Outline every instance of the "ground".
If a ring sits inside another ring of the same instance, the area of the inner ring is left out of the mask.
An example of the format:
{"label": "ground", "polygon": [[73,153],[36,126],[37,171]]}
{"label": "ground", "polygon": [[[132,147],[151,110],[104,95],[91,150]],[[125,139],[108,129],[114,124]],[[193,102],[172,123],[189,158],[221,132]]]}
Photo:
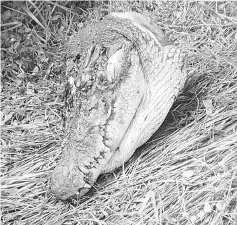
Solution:
{"label": "ground", "polygon": [[[208,1],[132,1],[128,2],[104,1],[96,2],[42,1],[1,2],[1,181],[1,220],[3,224],[68,224],[231,224],[237,224],[237,71],[237,1],[223,1],[214,2]],[[81,200],[59,201],[50,192],[50,175],[61,155],[61,145],[63,141],[63,126],[65,73],[64,46],[70,35],[88,24],[99,20],[112,11],[138,11],[152,18],[163,30],[168,38],[188,51],[188,72],[189,78],[182,93],[177,100],[163,125],[150,140],[147,144],[138,149],[134,156],[122,167],[112,173],[100,176],[94,189]]]}

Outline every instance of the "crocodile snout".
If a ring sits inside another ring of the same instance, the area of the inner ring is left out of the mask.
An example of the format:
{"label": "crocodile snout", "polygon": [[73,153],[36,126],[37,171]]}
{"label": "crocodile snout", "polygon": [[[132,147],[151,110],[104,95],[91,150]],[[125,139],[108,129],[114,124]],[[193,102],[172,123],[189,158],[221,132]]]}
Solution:
{"label": "crocodile snout", "polygon": [[91,186],[87,183],[86,183],[84,179],[84,175],[80,170],[75,167],[71,168],[69,167],[73,165],[67,164],[68,165],[63,165],[63,163],[59,163],[53,172],[51,178],[51,192],[58,198],[62,200],[68,199],[70,197],[76,195],[79,197],[82,196],[88,192]]}

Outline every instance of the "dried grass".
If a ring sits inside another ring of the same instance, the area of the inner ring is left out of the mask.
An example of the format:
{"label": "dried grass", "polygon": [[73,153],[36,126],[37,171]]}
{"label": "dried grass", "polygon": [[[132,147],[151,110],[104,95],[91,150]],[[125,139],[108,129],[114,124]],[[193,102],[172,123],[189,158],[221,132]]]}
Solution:
{"label": "dried grass", "polygon": [[[71,10],[68,4],[49,2],[55,11],[67,10],[63,22],[68,25],[62,33],[66,36],[80,27],[80,20],[94,21],[109,11],[117,11],[136,10],[152,17],[175,43],[180,45],[188,51],[188,68],[189,78],[184,91],[177,100],[163,125],[148,143],[139,149],[126,165],[113,173],[103,175],[99,178],[94,190],[82,199],[65,202],[56,200],[49,191],[49,177],[60,157],[63,135],[61,123],[62,101],[64,80],[63,67],[60,63],[63,54],[50,50],[54,60],[52,70],[43,69],[39,73],[37,79],[22,79],[21,71],[6,67],[2,79],[1,113],[2,117],[1,136],[2,149],[1,154],[1,207],[3,224],[48,224],[52,225],[65,224],[211,224],[237,224],[237,62],[237,2],[158,1],[154,2],[149,1],[131,2],[130,3],[109,1],[109,4],[89,2],[94,8],[87,13],[85,9],[80,10],[84,13],[75,17],[75,11]],[[34,35],[45,48],[52,43],[57,33],[57,27],[49,23],[44,10],[45,4],[31,1],[26,4],[24,13],[37,23]],[[3,23],[3,27],[9,26]]]}

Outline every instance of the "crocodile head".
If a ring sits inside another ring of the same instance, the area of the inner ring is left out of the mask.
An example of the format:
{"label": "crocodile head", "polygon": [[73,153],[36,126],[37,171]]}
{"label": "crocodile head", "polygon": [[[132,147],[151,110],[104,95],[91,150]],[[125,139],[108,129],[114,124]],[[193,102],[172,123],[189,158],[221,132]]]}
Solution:
{"label": "crocodile head", "polygon": [[83,196],[95,182],[97,178],[101,173],[110,171],[120,166],[131,157],[137,147],[146,142],[159,127],[165,118],[175,98],[184,84],[187,75],[181,69],[183,63],[181,51],[174,46],[164,44],[163,37],[158,28],[140,14],[132,13],[118,13],[105,19],[94,26],[87,27],[72,37],[68,45],[68,56],[66,73],[69,78],[69,84],[70,88],[66,100],[67,112],[65,145],[63,149],[63,156],[52,174],[51,183],[52,192],[60,199],[66,199],[76,194]]}

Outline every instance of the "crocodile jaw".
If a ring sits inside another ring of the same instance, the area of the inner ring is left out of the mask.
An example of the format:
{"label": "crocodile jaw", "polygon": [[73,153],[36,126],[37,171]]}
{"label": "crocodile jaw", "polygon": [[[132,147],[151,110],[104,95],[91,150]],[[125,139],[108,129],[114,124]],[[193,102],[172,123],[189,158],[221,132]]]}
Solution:
{"label": "crocodile jaw", "polygon": [[[138,63],[138,56],[133,51],[132,62],[137,66],[131,66],[126,75],[126,79],[121,83],[117,89],[109,93],[105,92],[104,94],[91,96],[89,99],[82,100],[82,104],[80,114],[74,114],[72,120],[68,123],[69,127],[69,133],[64,146],[62,159],[58,164],[52,174],[51,181],[51,190],[56,197],[63,200],[75,195],[82,196],[92,187],[98,177],[113,160],[115,153],[119,150],[119,146],[135,115],[141,101],[146,88],[144,79],[141,67]],[[128,149],[128,151],[135,151],[134,145],[133,149]]]}

